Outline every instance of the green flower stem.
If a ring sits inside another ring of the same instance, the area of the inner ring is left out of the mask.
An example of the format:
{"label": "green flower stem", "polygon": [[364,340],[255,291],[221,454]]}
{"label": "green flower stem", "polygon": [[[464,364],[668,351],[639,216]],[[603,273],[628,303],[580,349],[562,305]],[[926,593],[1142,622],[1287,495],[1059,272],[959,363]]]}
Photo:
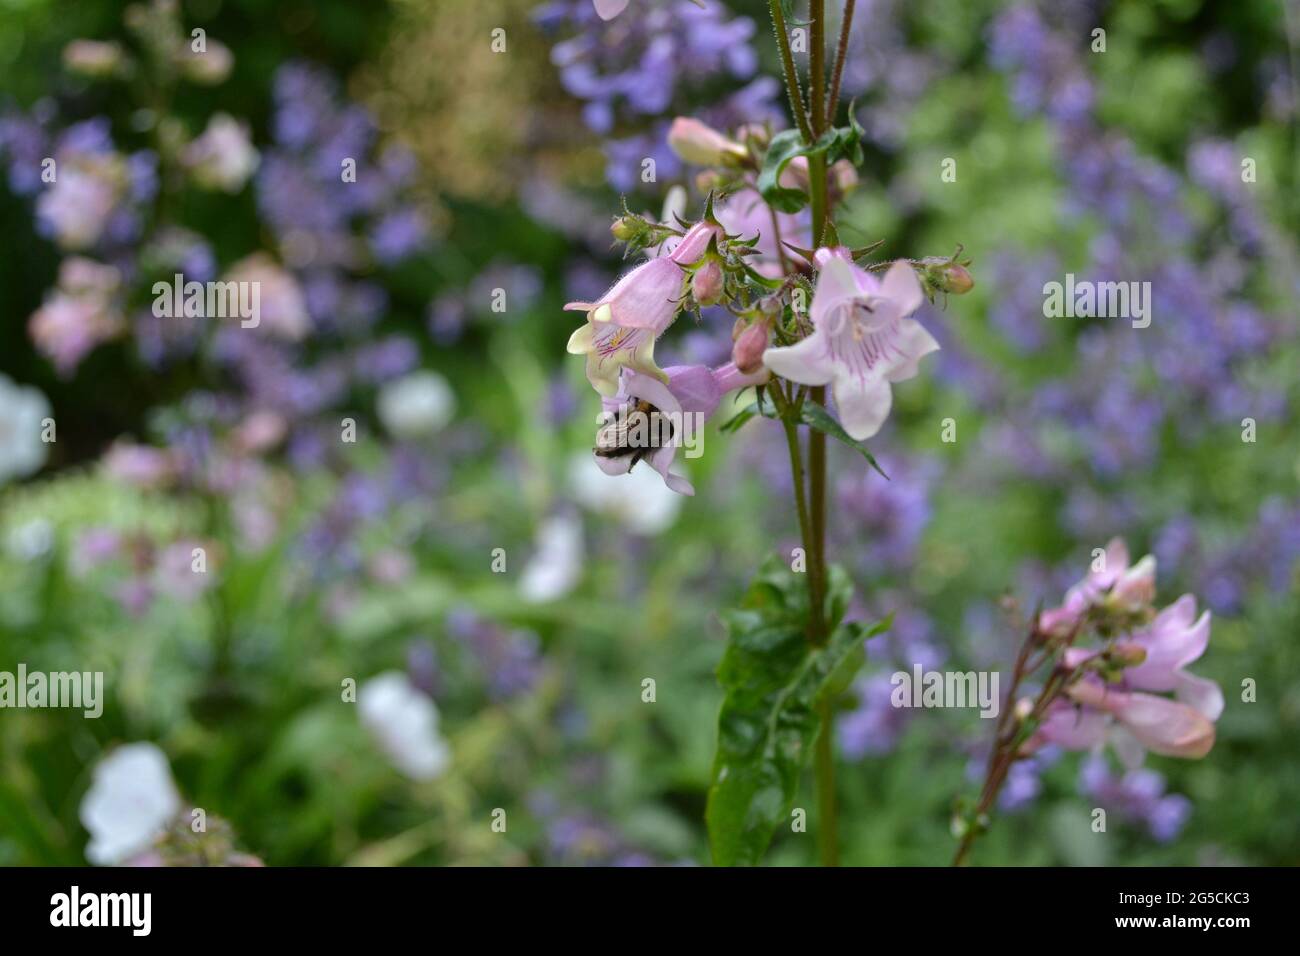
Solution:
{"label": "green flower stem", "polygon": [[[828,639],[825,617],[825,532],[826,436],[822,431],[810,428],[809,447],[808,491],[805,497],[805,476],[795,417],[785,414],[791,405],[779,388],[773,388],[783,405],[782,418],[790,453],[801,532],[807,564],[810,612],[808,639],[815,646],[824,646]],[[809,93],[807,109],[800,88],[780,0],[769,0],[769,7],[782,62],[785,81],[794,117],[806,144],[811,145],[826,128],[825,47],[825,0],[810,0],[811,40],[808,86]],[[819,812],[818,826],[820,858],[824,866],[838,866],[837,812],[834,779],[834,731],[831,701],[820,704],[822,723],[815,754],[815,773]],[[824,154],[809,156],[809,186],[814,248],[819,246],[827,225],[827,174]],[[825,405],[825,387],[811,389],[812,400]]]}
{"label": "green flower stem", "polygon": [[824,0],[810,0],[809,8],[810,26],[809,94],[812,132],[814,137],[821,136],[826,127],[825,74],[825,17]]}
{"label": "green flower stem", "polygon": [[[825,550],[826,503],[826,433],[812,428],[809,438],[809,493],[813,543],[809,549],[810,595],[814,595],[814,644],[823,644],[828,640],[821,597],[825,592],[826,571]],[[834,772],[834,717],[831,700],[821,702],[821,727],[815,757],[815,775],[819,809],[818,838],[821,861],[824,866],[837,866],[839,862],[837,812]],[[824,0],[810,0],[811,40],[809,72],[809,86],[812,111],[811,123],[814,137],[820,136],[826,129],[825,70],[825,17]],[[809,178],[813,225],[813,247],[818,248],[825,234],[827,219],[827,173],[824,153],[809,158]],[[825,406],[825,387],[812,388],[811,400]]]}
{"label": "green flower stem", "polygon": [[845,0],[841,24],[840,35],[833,70],[827,108],[827,121],[833,126],[838,103],[843,71],[846,59],[851,26],[855,10],[855,0]]}
{"label": "green flower stem", "polygon": [[838,827],[834,769],[834,729],[832,701],[826,698],[819,705],[821,728],[816,747],[815,758],[815,774],[819,808],[818,825],[818,842],[822,866],[839,866]]}
{"label": "green flower stem", "polygon": [[789,34],[781,7],[781,0],[769,0],[769,7],[775,35],[781,56],[785,82],[794,119],[806,141],[811,143],[814,139],[805,108],[791,49]]}

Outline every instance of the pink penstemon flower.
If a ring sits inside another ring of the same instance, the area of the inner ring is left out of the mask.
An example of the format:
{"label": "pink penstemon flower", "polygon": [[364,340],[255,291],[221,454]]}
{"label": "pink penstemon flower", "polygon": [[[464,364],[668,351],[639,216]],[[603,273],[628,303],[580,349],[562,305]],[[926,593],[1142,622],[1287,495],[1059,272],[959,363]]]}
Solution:
{"label": "pink penstemon flower", "polygon": [[809,313],[815,331],[793,346],[767,348],[762,361],[772,372],[795,383],[817,386],[830,384],[843,428],[853,438],[861,441],[877,433],[890,412],[892,401],[891,383],[916,376],[920,359],[940,347],[930,334],[910,316],[925,298],[911,265],[896,261],[882,281],[856,265],[840,250],[821,249],[815,254],[820,269]]}
{"label": "pink penstemon flower", "polygon": [[1014,700],[1023,681],[1042,667],[1047,672],[1037,696],[1021,698],[999,722],[981,800],[970,815],[961,818],[962,840],[955,862],[962,862],[984,823],[1012,763],[1050,744],[1069,750],[1097,750],[1109,744],[1128,768],[1139,767],[1148,751],[1165,756],[1199,760],[1215,745],[1215,723],[1224,710],[1224,696],[1216,683],[1186,670],[1206,652],[1210,634],[1210,612],[1197,613],[1196,599],[1188,593],[1157,613],[1152,606],[1155,596],[1155,559],[1148,555],[1130,566],[1127,547],[1116,537],[1100,555],[1088,575],[1068,591],[1063,605],[1037,615],[1017,662],[1007,700]]}
{"label": "pink penstemon flower", "polygon": [[692,264],[704,256],[712,238],[722,236],[721,227],[702,220],[662,254],[650,259],[630,271],[595,302],[569,302],[564,309],[586,311],[588,321],[571,335],[567,348],[570,354],[585,355],[588,381],[603,395],[612,395],[617,391],[619,371],[624,366],[662,380],[663,374],[654,361],[654,345],[658,336],[672,324],[681,307],[687,276],[684,266]]}

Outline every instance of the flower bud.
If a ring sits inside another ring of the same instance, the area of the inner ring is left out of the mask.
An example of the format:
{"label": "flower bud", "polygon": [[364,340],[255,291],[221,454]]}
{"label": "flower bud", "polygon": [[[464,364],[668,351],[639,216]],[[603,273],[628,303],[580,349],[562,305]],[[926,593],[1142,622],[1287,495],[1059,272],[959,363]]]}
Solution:
{"label": "flower bud", "polygon": [[1106,597],[1106,607],[1125,612],[1137,612],[1148,609],[1155,596],[1155,577],[1156,563],[1154,557],[1147,555],[1135,565],[1125,570]]}
{"label": "flower bud", "polygon": [[614,220],[611,226],[611,232],[614,238],[619,241],[629,241],[637,237],[641,231],[641,223],[637,217],[629,216],[624,216]]}
{"label": "flower bud", "polygon": [[857,168],[848,159],[841,159],[832,164],[828,171],[832,187],[842,196],[856,188],[859,183]]}
{"label": "flower bud", "polygon": [[734,343],[732,357],[738,369],[744,373],[752,373],[762,367],[762,360],[769,340],[769,328],[767,322],[760,322],[748,326],[736,339]]}
{"label": "flower bud", "polygon": [[1108,655],[1111,661],[1125,667],[1142,664],[1147,659],[1147,651],[1142,645],[1132,642],[1119,642],[1112,647]]}
{"label": "flower bud", "polygon": [[960,264],[952,263],[943,270],[939,284],[942,290],[951,294],[959,295],[968,292],[974,285],[973,278],[967,269]]}
{"label": "flower bud", "polygon": [[692,294],[696,302],[702,306],[715,304],[722,296],[724,288],[724,276],[720,262],[713,258],[708,258],[694,273],[692,279]]}
{"label": "flower bud", "polygon": [[678,117],[673,121],[668,134],[668,146],[686,163],[703,166],[716,166],[735,165],[745,160],[748,154],[745,148],[698,120],[687,117]]}
{"label": "flower bud", "polygon": [[921,278],[928,292],[932,294],[938,292],[955,295],[960,295],[970,291],[975,284],[972,276],[966,267],[970,265],[970,259],[960,260],[961,247],[951,258],[940,258],[930,257],[922,260]]}

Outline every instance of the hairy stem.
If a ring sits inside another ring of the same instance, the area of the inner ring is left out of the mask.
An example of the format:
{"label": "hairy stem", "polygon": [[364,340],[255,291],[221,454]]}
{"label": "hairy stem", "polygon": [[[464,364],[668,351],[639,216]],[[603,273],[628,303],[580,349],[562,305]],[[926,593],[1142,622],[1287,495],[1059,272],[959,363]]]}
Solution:
{"label": "hairy stem", "polygon": [[852,21],[855,10],[855,0],[845,0],[838,44],[834,64],[826,114],[828,123],[834,125],[843,71],[846,59]]}
{"label": "hairy stem", "polygon": [[[826,434],[813,428],[809,438],[809,495],[812,544],[809,550],[810,595],[817,595],[813,611],[816,635],[813,643],[824,644],[827,640],[823,598],[826,586],[825,534],[826,501]],[[819,842],[821,861],[824,866],[838,866],[837,808],[834,781],[834,718],[831,700],[820,704],[822,729],[818,739],[815,766],[819,811]],[[821,136],[826,127],[825,72],[825,0],[810,0],[810,40],[809,83],[813,137]],[[825,234],[828,214],[825,155],[809,156],[809,180],[814,248],[819,247]],[[825,405],[825,387],[811,389],[812,401]]]}
{"label": "hairy stem", "polygon": [[814,136],[820,136],[826,127],[825,76],[825,17],[824,0],[810,0],[809,8],[810,26],[809,93],[812,132]]}
{"label": "hairy stem", "polygon": [[810,143],[814,140],[802,95],[794,62],[787,28],[780,0],[768,0],[774,32],[781,55],[785,82],[794,119],[806,141]]}

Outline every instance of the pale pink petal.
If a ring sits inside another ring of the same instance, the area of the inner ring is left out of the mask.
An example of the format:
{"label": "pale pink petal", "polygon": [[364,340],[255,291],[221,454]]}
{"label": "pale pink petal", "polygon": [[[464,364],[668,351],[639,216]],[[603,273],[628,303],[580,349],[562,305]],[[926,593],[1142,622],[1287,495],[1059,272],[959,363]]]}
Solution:
{"label": "pale pink petal", "polygon": [[835,401],[841,424],[851,437],[860,441],[871,437],[877,433],[888,416],[892,405],[892,395],[889,383],[881,378],[848,374],[841,374],[836,377],[833,389]]}
{"label": "pale pink petal", "polygon": [[593,0],[594,7],[599,17],[603,20],[610,20],[618,16],[628,6],[629,0]]}
{"label": "pale pink petal", "polygon": [[700,259],[708,249],[710,241],[715,237],[721,238],[721,229],[705,221],[701,221],[692,226],[673,248],[668,258],[675,262],[688,265]]}
{"label": "pale pink petal", "polygon": [[1183,622],[1188,613],[1194,613],[1196,600],[1190,595],[1186,595],[1158,616],[1147,631],[1136,634],[1136,640],[1148,654],[1145,661],[1125,671],[1126,680],[1135,687],[1156,691],[1171,691],[1178,685],[1181,670],[1203,654],[1208,644],[1210,629],[1210,611],[1205,611],[1195,623],[1189,626]]}
{"label": "pale pink petal", "polygon": [[1197,758],[1205,756],[1212,747],[1215,739],[1214,724],[1201,713],[1187,705],[1151,694],[1114,692],[1110,696],[1111,700],[1108,708],[1146,749],[1167,756]]}
{"label": "pale pink petal", "polygon": [[829,383],[833,376],[833,366],[826,345],[826,336],[819,332],[815,333],[792,346],[784,347],[768,347],[763,356],[764,365],[774,373],[791,381],[809,385],[824,385]]}
{"label": "pale pink petal", "polygon": [[881,294],[897,305],[900,316],[906,316],[918,309],[924,300],[924,295],[914,270],[908,263],[900,260],[894,263],[887,272],[883,280]]}
{"label": "pale pink petal", "polygon": [[594,458],[597,465],[604,474],[612,476],[618,476],[627,474],[633,466],[633,455],[614,457],[595,455]]}
{"label": "pale pink petal", "polygon": [[597,313],[602,306],[608,306],[607,319],[594,314],[593,319],[609,322],[620,327],[651,329],[656,335],[670,325],[678,310],[685,274],[671,258],[654,258],[643,263],[623,276],[596,303],[570,303],[575,306],[588,305],[593,313]]}
{"label": "pale pink petal", "polygon": [[838,326],[844,321],[843,316],[835,314],[841,307],[857,299],[861,293],[856,273],[862,270],[838,257],[830,257],[819,273],[810,310],[810,317],[814,325],[819,331],[824,330],[833,334],[840,330]]}
{"label": "pale pink petal", "polygon": [[892,343],[904,357],[885,374],[889,381],[896,382],[914,377],[918,372],[919,360],[929,353],[939,350],[939,343],[914,319],[902,319],[899,323],[899,330]]}
{"label": "pale pink petal", "polygon": [[1223,712],[1225,704],[1224,696],[1218,683],[1210,679],[1202,678],[1187,672],[1180,672],[1175,694],[1179,701],[1191,707],[1211,721],[1216,721]]}
{"label": "pale pink petal", "polygon": [[1106,736],[1107,719],[1104,714],[1086,707],[1074,707],[1064,701],[1058,701],[1046,714],[1036,734],[1044,741],[1070,750],[1087,750],[1103,742]]}

